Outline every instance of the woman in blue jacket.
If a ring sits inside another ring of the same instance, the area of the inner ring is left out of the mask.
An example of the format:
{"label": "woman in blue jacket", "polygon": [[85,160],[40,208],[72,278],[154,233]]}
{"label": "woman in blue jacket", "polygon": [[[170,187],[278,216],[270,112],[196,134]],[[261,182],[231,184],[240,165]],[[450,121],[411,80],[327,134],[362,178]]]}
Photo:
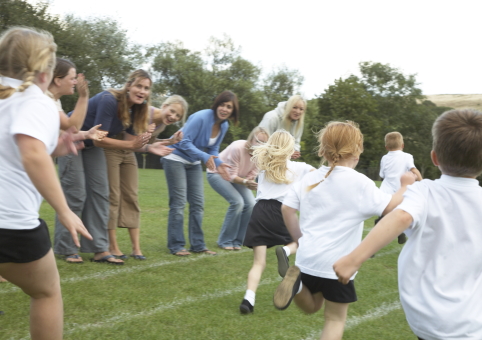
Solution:
{"label": "woman in blue jacket", "polygon": [[[192,254],[188,251],[215,255],[216,253],[207,249],[205,245],[202,225],[204,200],[203,175],[201,161],[206,164],[207,169],[216,169],[223,178],[229,181],[228,165],[224,164],[218,157],[219,147],[229,127],[228,118],[237,124],[239,113],[238,97],[230,91],[225,91],[217,96],[211,109],[201,110],[191,115],[182,129],[184,137],[182,141],[172,146],[174,150],[170,155],[163,157],[161,161],[165,172],[169,193],[168,242],[168,248],[173,255],[186,256]],[[184,208],[187,200],[189,204],[189,221],[188,226],[190,246],[190,251],[186,250],[183,228],[184,222]]]}

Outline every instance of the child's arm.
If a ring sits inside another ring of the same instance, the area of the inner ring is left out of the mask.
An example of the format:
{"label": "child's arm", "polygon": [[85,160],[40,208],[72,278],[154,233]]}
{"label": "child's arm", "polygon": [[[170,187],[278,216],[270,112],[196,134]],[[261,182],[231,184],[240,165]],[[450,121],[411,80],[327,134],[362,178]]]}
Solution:
{"label": "child's arm", "polygon": [[416,176],[416,181],[421,181],[423,179],[421,174],[417,168],[414,167],[409,170]]}
{"label": "child's arm", "polygon": [[281,209],[283,217],[284,222],[294,242],[298,243],[299,238],[302,236],[301,230],[300,229],[299,222],[297,214],[297,209],[292,208],[286,205],[282,204]]}
{"label": "child's arm", "polygon": [[409,227],[413,220],[412,216],[403,210],[397,209],[383,218],[370,232],[357,248],[356,248],[349,254],[341,258],[333,264],[333,268],[340,282],[346,285],[355,272],[358,271],[362,264],[371,256],[387,245],[405,230]]}
{"label": "child's arm", "polygon": [[407,172],[402,175],[400,180],[401,182],[401,186],[399,190],[392,196],[392,198],[382,214],[383,216],[389,213],[394,209],[402,202],[403,198],[403,194],[404,194],[406,190],[408,185],[413,184],[415,181],[415,175],[411,172]]}

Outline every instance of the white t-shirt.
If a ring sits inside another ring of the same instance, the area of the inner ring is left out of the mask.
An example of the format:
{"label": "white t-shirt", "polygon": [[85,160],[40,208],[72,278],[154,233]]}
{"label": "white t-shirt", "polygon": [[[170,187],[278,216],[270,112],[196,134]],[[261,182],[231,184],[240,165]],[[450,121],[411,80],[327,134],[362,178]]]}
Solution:
{"label": "white t-shirt", "polygon": [[[42,198],[32,183],[23,166],[20,153],[15,140],[15,135],[20,134],[31,136],[43,142],[49,154],[53,152],[57,144],[60,125],[59,114],[54,102],[42,92],[38,86],[32,84],[23,92],[14,94],[9,98],[0,100],[0,150],[0,228],[7,229],[33,229],[39,225],[38,214]],[[10,78],[5,77],[1,79],[3,85],[8,85],[12,87],[17,87],[21,85],[22,81]]]}
{"label": "white t-shirt", "polygon": [[406,232],[409,238],[398,258],[398,274],[400,298],[408,323],[416,335],[426,340],[439,339],[482,339],[482,190],[477,180],[443,175],[439,180],[424,180],[409,186],[404,196],[404,200],[396,209],[404,210],[413,217],[413,224]]}
{"label": "white t-shirt", "polygon": [[384,179],[380,187],[382,191],[389,194],[393,194],[399,190],[401,186],[400,179],[405,172],[409,171],[413,168],[415,168],[413,156],[400,150],[395,151],[390,151],[382,157],[380,167],[380,177]]}
{"label": "white t-shirt", "polygon": [[[377,188],[374,182],[364,175],[348,167],[336,166],[330,175],[325,180],[309,191],[306,191],[308,187],[323,180],[330,167],[324,166],[316,171],[311,172],[306,175],[298,182],[294,184],[284,199],[283,204],[300,211],[300,228],[303,235],[299,240],[299,248],[296,255],[296,264],[302,272],[314,276],[331,279],[338,279],[332,267],[339,258],[348,254],[361,243],[363,228],[363,221],[375,215],[380,216],[390,202],[392,196],[381,191]],[[356,272],[351,278],[355,278]]]}
{"label": "white t-shirt", "polygon": [[260,200],[278,200],[279,202],[283,202],[283,200],[290,187],[296,182],[300,180],[305,174],[315,169],[315,168],[308,164],[301,162],[288,161],[288,167],[287,176],[292,182],[288,184],[280,184],[274,183],[265,179],[265,171],[260,171],[258,178],[258,185],[257,194],[255,200],[256,202]]}

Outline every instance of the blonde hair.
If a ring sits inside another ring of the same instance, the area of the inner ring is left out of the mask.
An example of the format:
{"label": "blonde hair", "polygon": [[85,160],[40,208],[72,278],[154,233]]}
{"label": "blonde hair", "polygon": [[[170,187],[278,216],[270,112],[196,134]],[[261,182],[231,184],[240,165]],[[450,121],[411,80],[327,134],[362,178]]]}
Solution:
{"label": "blonde hair", "polygon": [[251,159],[257,166],[260,171],[265,169],[265,177],[270,181],[277,184],[288,184],[292,181],[286,176],[288,169],[287,163],[294,151],[294,138],[288,131],[282,130],[278,130],[271,135],[268,140],[267,143],[254,147],[253,155]]}
{"label": "blonde hair", "polygon": [[386,134],[385,137],[385,144],[386,148],[390,151],[396,150],[401,148],[403,144],[403,137],[401,133],[394,131],[396,132],[391,132]]}
{"label": "blonde hair", "polygon": [[131,109],[134,115],[134,122],[131,122],[131,116],[127,101],[128,95],[128,88],[136,84],[144,79],[148,79],[152,86],[152,80],[150,76],[146,71],[140,69],[133,72],[129,75],[128,80],[122,89],[110,89],[108,90],[116,99],[118,103],[118,117],[121,121],[125,129],[132,124],[132,125],[136,134],[140,134],[146,131],[148,123],[151,91],[150,90],[144,103],[132,105]]}
{"label": "blonde hair", "polygon": [[251,131],[247,138],[246,147],[249,150],[254,150],[252,144],[252,142],[256,139],[257,139],[258,134],[263,134],[267,137],[269,138],[270,137],[269,133],[265,128],[258,126]]}
{"label": "blonde hair", "polygon": [[291,127],[294,122],[290,119],[290,115],[291,111],[296,104],[301,101],[305,105],[304,111],[299,120],[298,119],[298,124],[294,133],[297,134],[301,130],[302,132],[304,125],[304,119],[307,106],[307,102],[302,96],[298,95],[292,95],[288,100],[285,105],[285,107],[282,118],[282,127],[290,132]]}
{"label": "blonde hair", "polygon": [[185,99],[181,96],[177,95],[171,95],[162,103],[161,108],[172,104],[177,104],[181,105],[183,112],[181,120],[183,125],[184,125],[186,118],[188,110],[188,104]]}
{"label": "blonde hair", "polygon": [[308,187],[307,191],[311,190],[326,179],[331,173],[339,161],[353,156],[358,157],[363,151],[363,135],[355,122],[350,121],[342,122],[334,121],[328,123],[318,134],[319,149],[318,154],[322,159],[322,164],[327,161],[332,163],[330,168],[323,180]]}
{"label": "blonde hair", "polygon": [[0,84],[0,99],[5,99],[17,92],[23,92],[34,83],[35,76],[39,73],[44,72],[52,73],[52,71],[55,66],[55,54],[57,47],[51,34],[47,32],[24,27],[13,27],[4,32],[0,40],[0,75],[24,81],[18,88],[14,88]]}
{"label": "blonde hair", "polygon": [[432,127],[433,143],[433,149],[437,157],[439,167],[443,174],[459,177],[465,176],[476,177],[482,173],[482,113],[475,110],[463,109],[465,110],[451,110],[444,113],[437,118]]}

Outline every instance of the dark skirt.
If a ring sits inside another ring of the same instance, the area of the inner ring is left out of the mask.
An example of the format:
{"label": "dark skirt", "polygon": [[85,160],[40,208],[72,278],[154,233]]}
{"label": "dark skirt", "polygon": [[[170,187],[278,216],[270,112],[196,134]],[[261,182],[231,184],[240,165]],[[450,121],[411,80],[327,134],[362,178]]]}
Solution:
{"label": "dark skirt", "polygon": [[260,246],[264,245],[269,248],[278,245],[285,245],[293,241],[284,223],[281,211],[281,202],[274,200],[259,200],[255,205],[248,225],[246,235],[244,241],[244,246],[251,248],[255,246]]}
{"label": "dark skirt", "polygon": [[4,229],[0,229],[0,263],[28,263],[40,259],[45,256],[52,247],[48,228],[45,222],[41,219],[39,219],[40,225],[33,229],[18,230]]}

